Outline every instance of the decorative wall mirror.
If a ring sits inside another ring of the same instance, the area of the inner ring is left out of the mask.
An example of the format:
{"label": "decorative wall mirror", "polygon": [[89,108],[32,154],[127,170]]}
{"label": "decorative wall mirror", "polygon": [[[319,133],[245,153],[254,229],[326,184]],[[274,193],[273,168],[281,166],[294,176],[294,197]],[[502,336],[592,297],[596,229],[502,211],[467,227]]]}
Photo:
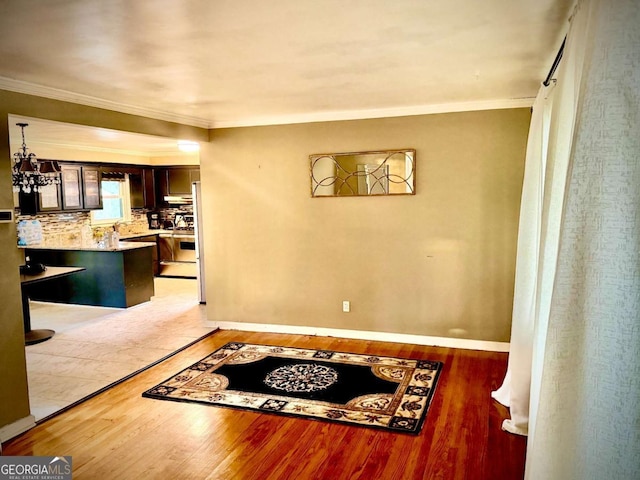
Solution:
{"label": "decorative wall mirror", "polygon": [[346,153],[318,154],[310,155],[311,197],[334,196],[408,195],[415,194],[415,150],[411,149]]}

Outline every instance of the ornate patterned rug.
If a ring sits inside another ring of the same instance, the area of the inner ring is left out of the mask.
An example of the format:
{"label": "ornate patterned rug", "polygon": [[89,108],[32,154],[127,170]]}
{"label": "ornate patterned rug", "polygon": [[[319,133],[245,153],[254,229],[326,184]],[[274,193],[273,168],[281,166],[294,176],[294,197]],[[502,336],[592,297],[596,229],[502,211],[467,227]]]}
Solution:
{"label": "ornate patterned rug", "polygon": [[384,429],[399,432],[418,434],[424,422],[442,366],[439,361],[415,360],[321,350],[314,350],[264,345],[229,343],[141,395],[150,398],[246,409]]}

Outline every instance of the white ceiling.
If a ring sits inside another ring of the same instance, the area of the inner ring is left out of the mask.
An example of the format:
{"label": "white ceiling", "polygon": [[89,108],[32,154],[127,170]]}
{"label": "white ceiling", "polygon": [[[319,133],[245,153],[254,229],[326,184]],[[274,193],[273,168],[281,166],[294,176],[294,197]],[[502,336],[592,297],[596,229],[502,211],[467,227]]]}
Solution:
{"label": "white ceiling", "polygon": [[214,127],[401,115],[530,103],[548,71],[567,28],[572,0],[277,0],[269,2],[261,0],[5,0],[0,3],[0,88],[50,97],[209,128]]}
{"label": "white ceiling", "polygon": [[47,0],[8,0],[0,2],[0,88],[64,98],[117,110],[141,112],[153,117],[177,119],[188,124],[206,127],[265,124],[340,118],[362,118],[416,112],[451,104],[482,104],[488,102],[529,99],[534,97],[551,64],[567,28],[567,20],[573,0],[275,0]]}

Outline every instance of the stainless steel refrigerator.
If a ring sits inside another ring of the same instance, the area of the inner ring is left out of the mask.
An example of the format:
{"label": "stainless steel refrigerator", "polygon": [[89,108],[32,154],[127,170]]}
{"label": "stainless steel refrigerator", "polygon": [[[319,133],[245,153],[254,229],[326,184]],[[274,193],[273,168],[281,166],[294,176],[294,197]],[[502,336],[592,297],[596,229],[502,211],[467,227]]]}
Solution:
{"label": "stainless steel refrigerator", "polygon": [[201,183],[198,181],[192,183],[193,210],[194,218],[195,242],[195,247],[197,270],[196,274],[198,290],[198,298],[200,303],[206,303],[205,274],[205,266],[203,244],[204,246],[203,235],[202,194]]}

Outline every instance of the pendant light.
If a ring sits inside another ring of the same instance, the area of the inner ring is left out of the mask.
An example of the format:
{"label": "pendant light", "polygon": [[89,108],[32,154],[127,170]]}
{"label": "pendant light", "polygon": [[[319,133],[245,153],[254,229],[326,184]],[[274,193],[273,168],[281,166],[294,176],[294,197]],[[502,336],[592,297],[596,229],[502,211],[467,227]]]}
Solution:
{"label": "pendant light", "polygon": [[57,162],[53,161],[46,161],[39,163],[34,153],[27,153],[28,149],[26,146],[24,128],[28,126],[27,122],[15,124],[21,128],[22,136],[22,145],[19,151],[14,154],[14,161],[12,171],[12,183],[14,192],[21,192],[26,193],[37,192],[43,187],[60,183],[60,168]]}

